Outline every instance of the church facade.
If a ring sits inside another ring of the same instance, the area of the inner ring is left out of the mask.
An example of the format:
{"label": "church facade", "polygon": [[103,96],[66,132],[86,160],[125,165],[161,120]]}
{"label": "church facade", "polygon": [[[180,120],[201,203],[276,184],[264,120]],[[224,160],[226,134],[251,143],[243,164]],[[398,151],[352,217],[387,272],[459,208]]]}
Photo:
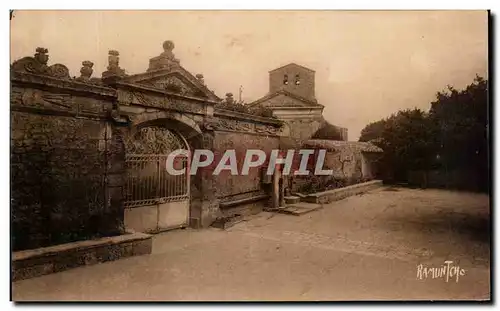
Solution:
{"label": "church facade", "polygon": [[[258,106],[265,107],[271,110],[274,117],[284,122],[289,131],[290,137],[300,142],[310,139],[319,130],[323,127],[329,124],[323,116],[324,105],[318,102],[315,93],[315,71],[300,65],[293,63],[274,69],[269,72],[269,93],[248,105],[253,108]],[[338,131],[339,137],[336,139],[347,141],[347,129],[336,126],[331,126]]]}

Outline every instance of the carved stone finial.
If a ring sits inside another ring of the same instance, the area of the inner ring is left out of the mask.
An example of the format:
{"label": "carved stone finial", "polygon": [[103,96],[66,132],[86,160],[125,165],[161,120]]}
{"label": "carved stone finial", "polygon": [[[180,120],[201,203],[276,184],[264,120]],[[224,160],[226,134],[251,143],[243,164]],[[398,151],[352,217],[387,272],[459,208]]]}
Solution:
{"label": "carved stone finial", "polygon": [[48,53],[48,49],[42,47],[38,47],[37,49],[36,47],[36,53],[34,56],[35,60],[41,64],[42,65],[46,66],[49,58],[50,57],[46,54]]}
{"label": "carved stone finial", "polygon": [[92,66],[93,68],[94,63],[90,61],[84,61],[83,60],[82,65],[83,66],[80,71],[81,75],[77,80],[88,81],[89,81],[93,71]]}
{"label": "carved stone finial", "polygon": [[229,104],[235,103],[234,102],[233,94],[231,93],[226,93],[226,102]]}
{"label": "carved stone finial", "polygon": [[49,58],[48,49],[42,47],[38,47],[33,57],[25,57],[14,62],[11,67],[11,70],[36,74],[54,77],[60,79],[70,79],[69,71],[67,67],[61,64],[54,64],[50,66],[47,65]]}
{"label": "carved stone finial", "polygon": [[196,77],[198,80],[199,81],[204,85],[205,84],[204,79],[204,78],[203,74],[196,74]]}
{"label": "carved stone finial", "polygon": [[172,51],[175,47],[174,43],[172,41],[168,40],[163,43],[164,54],[165,53],[172,53]]}
{"label": "carved stone finial", "polygon": [[177,58],[176,60],[174,53],[172,52],[175,47],[174,42],[168,40],[163,43],[163,50],[165,51],[158,56],[150,59],[150,63],[149,66],[148,71],[163,69],[169,69],[178,66],[180,62]]}
{"label": "carved stone finial", "polygon": [[102,76],[104,77],[113,76],[123,76],[125,75],[124,70],[119,67],[119,52],[115,50],[109,50],[108,55],[108,64],[107,71],[103,72]]}
{"label": "carved stone finial", "polygon": [[118,68],[119,68],[119,52],[115,50],[110,50],[108,53],[108,68],[107,66],[108,71],[112,71]]}

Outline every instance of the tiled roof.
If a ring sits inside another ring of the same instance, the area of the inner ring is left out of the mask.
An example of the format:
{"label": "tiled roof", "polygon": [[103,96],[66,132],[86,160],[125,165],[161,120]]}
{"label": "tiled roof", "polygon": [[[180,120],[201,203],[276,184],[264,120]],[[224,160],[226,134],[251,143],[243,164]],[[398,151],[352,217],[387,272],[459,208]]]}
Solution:
{"label": "tiled roof", "polygon": [[317,149],[321,148],[326,149],[330,151],[337,151],[348,150],[364,152],[371,152],[380,153],[384,151],[382,149],[370,143],[366,142],[344,141],[330,140],[326,140],[315,139],[306,141],[303,145],[304,148],[310,148]]}

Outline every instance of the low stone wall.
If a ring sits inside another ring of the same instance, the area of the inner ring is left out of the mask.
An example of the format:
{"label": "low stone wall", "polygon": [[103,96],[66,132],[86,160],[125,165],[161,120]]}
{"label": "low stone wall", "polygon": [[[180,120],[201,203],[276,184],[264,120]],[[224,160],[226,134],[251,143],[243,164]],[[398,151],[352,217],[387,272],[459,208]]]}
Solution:
{"label": "low stone wall", "polygon": [[342,188],[316,193],[310,194],[300,200],[311,203],[325,204],[358,194],[377,188],[381,187],[383,183],[380,179],[368,182],[357,184]]}
{"label": "low stone wall", "polygon": [[103,262],[116,260],[122,258],[140,255],[150,254],[152,250],[152,236],[147,234],[131,232],[120,236],[102,238],[94,240],[82,241],[24,251],[14,252],[12,256],[12,281],[21,280],[63,271],[85,265],[91,265]]}
{"label": "low stone wall", "polygon": [[234,201],[234,204],[222,203],[218,206],[220,206],[222,216],[227,217],[231,217],[236,214],[241,215],[245,215],[243,216],[257,214],[265,209],[270,196],[268,195],[261,195],[255,197],[244,200]]}

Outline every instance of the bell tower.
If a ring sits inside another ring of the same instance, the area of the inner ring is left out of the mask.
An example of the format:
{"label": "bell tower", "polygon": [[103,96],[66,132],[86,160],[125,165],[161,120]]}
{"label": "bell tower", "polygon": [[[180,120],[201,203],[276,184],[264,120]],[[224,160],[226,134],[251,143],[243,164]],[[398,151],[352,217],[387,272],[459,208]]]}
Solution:
{"label": "bell tower", "polygon": [[283,90],[293,94],[312,101],[316,101],[315,94],[315,71],[297,64],[292,63],[273,70],[269,72],[270,86],[269,92],[272,94],[278,91]]}

